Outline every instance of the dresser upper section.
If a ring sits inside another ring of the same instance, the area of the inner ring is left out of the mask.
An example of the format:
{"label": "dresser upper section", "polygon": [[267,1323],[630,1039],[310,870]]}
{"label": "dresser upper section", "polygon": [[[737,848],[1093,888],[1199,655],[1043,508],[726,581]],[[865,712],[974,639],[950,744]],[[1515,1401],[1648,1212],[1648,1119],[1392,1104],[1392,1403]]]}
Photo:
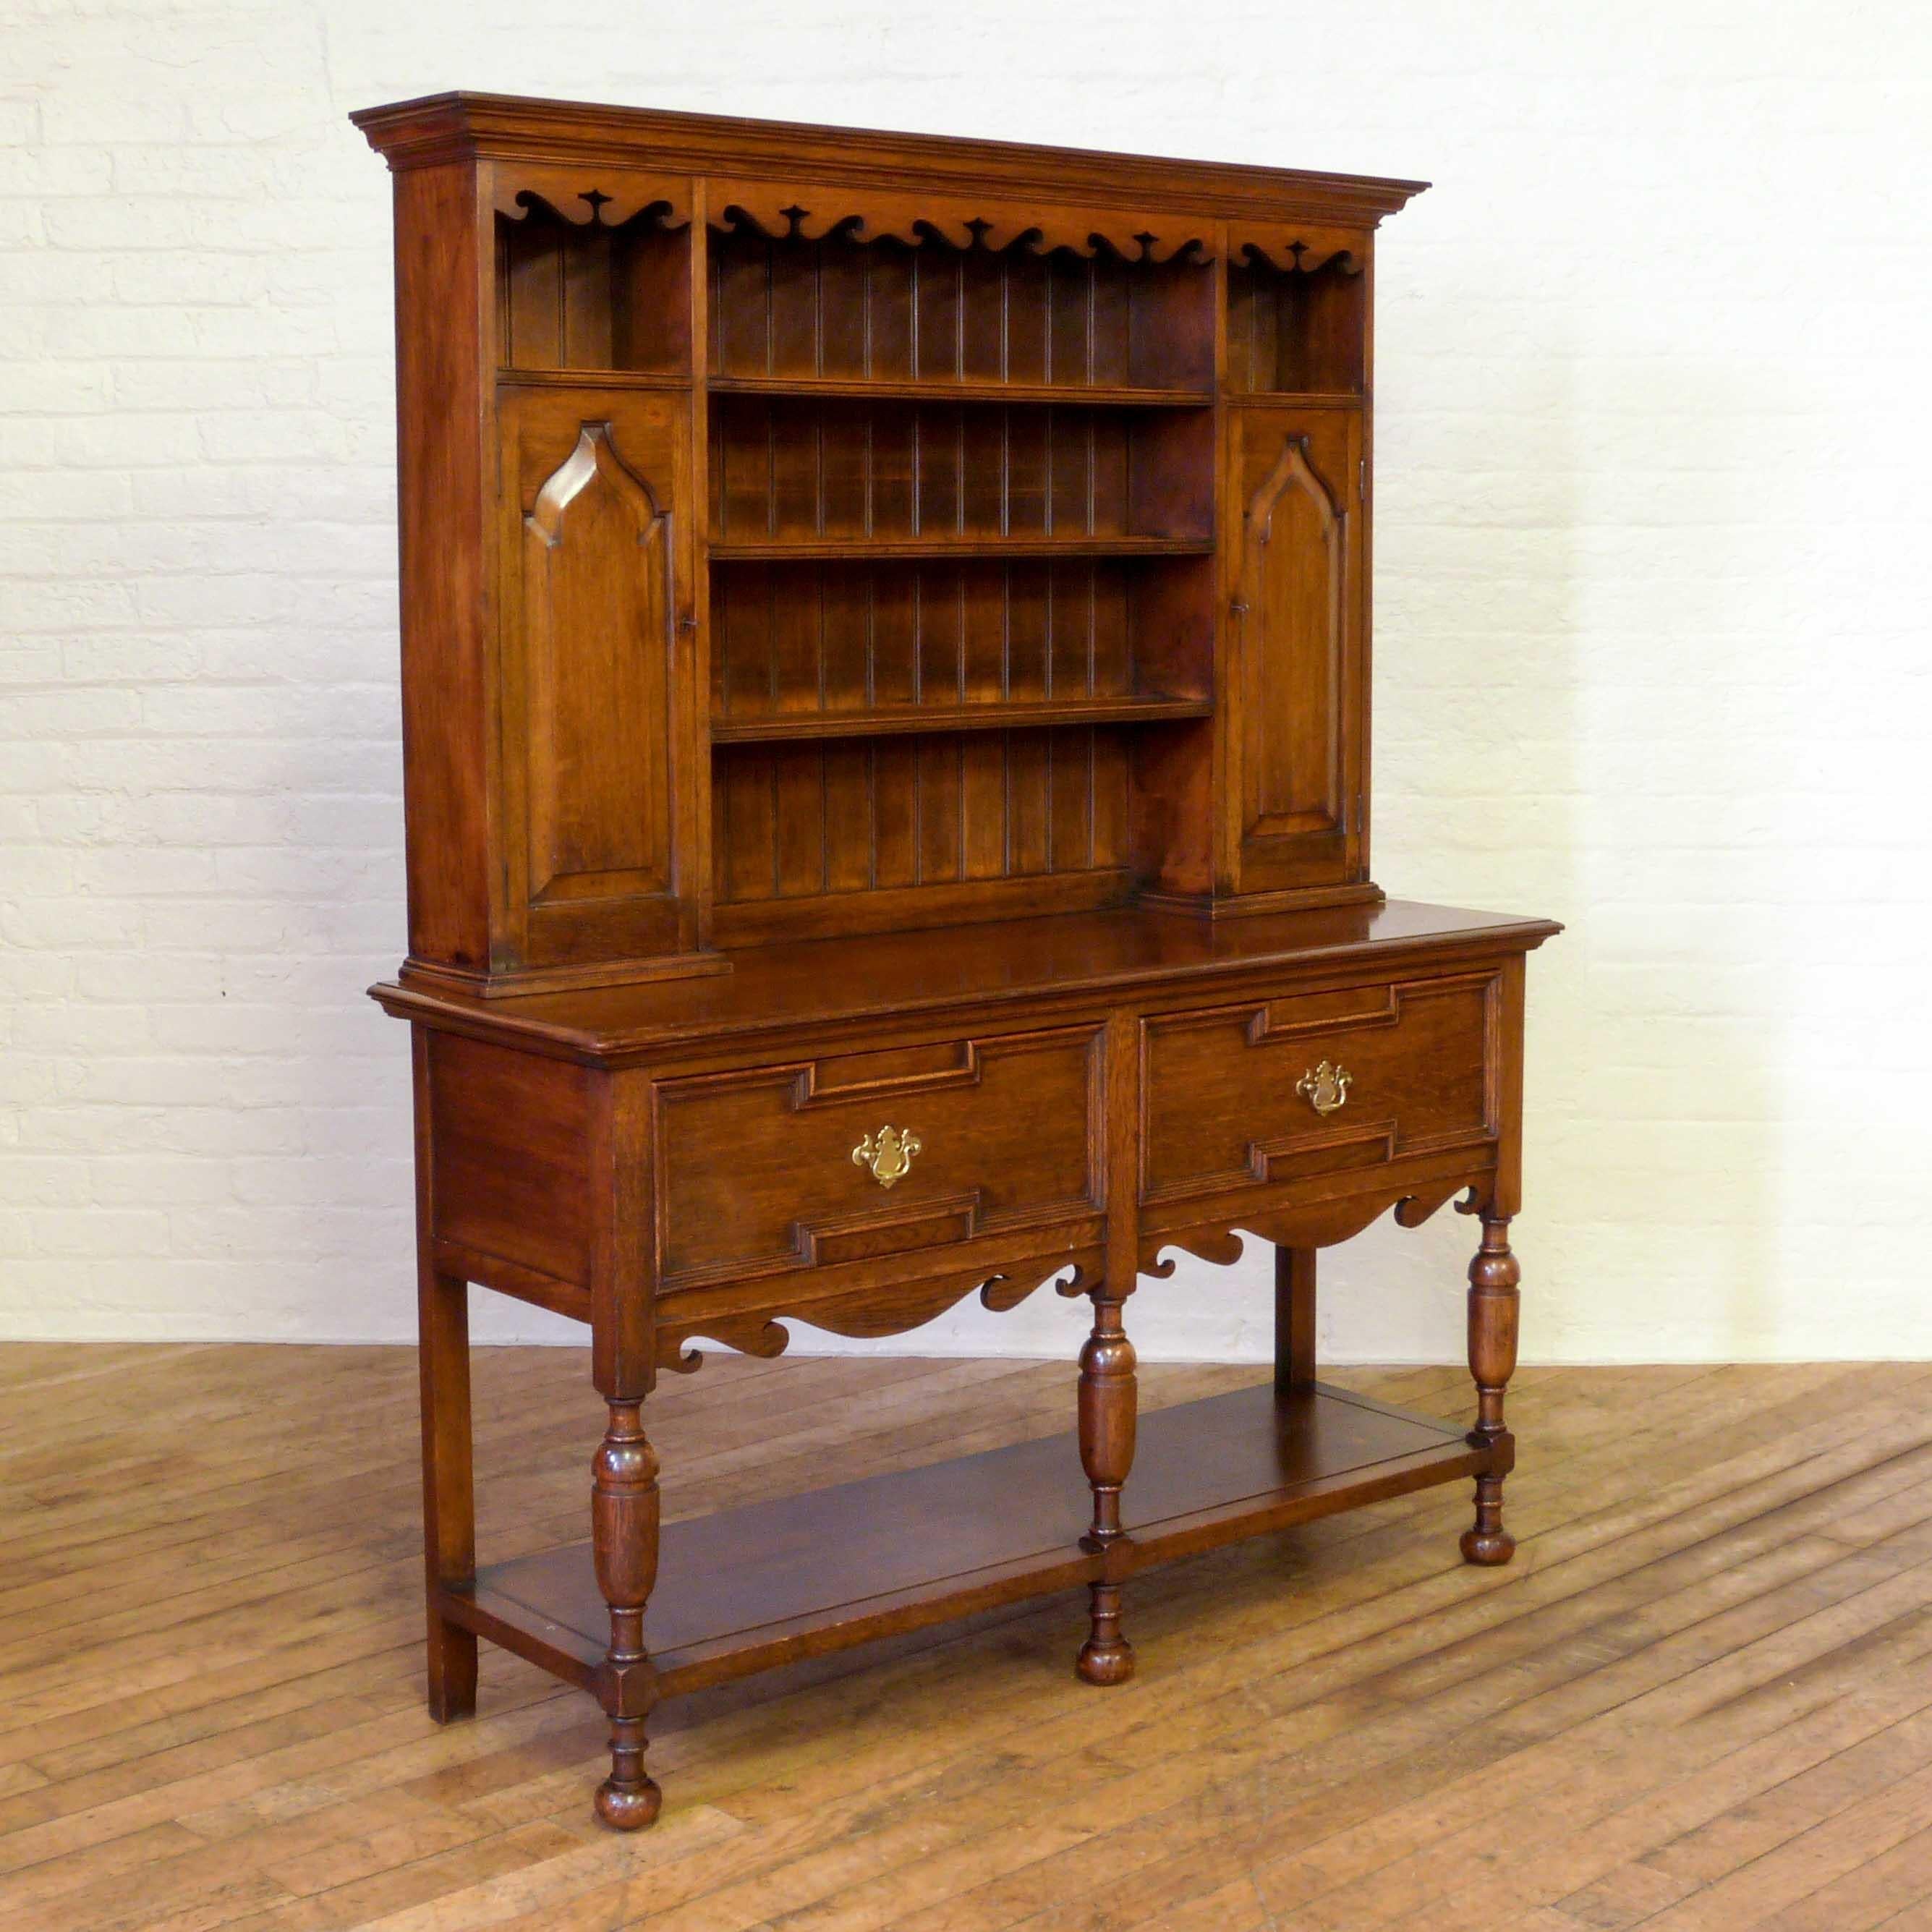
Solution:
{"label": "dresser upper section", "polygon": [[356,115],[395,176],[404,698],[412,980],[488,997],[722,972],[742,948],[1134,906],[1203,921],[1378,899],[1369,872],[1369,545],[1374,230],[1420,183],[454,94]]}

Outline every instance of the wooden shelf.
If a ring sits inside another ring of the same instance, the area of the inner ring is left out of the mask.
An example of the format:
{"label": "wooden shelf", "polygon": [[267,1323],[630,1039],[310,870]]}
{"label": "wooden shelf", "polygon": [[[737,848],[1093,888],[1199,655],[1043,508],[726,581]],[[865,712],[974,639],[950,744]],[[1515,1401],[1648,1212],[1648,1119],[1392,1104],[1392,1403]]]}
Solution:
{"label": "wooden shelf", "polygon": [[1137,724],[1208,718],[1214,712],[1212,699],[1153,694],[977,703],[713,717],[710,729],[714,745],[955,732],[974,730],[1002,730],[1092,724]]}
{"label": "wooden shelf", "polygon": [[[667,1525],[644,1633],[664,1691],[683,1691],[1092,1580],[1099,1560],[1078,1548],[1090,1506],[1071,1432]],[[1122,1510],[1132,1543],[1115,1553],[1136,1569],[1200,1552],[1240,1538],[1483,1472],[1492,1455],[1446,1425],[1323,1385],[1282,1396],[1265,1384],[1144,1414]],[[586,1543],[484,1568],[469,1588],[440,1592],[439,1602],[453,1620],[577,1683],[587,1683],[605,1655],[610,1624]]]}
{"label": "wooden shelf", "polygon": [[1196,409],[1211,405],[1214,398],[1211,389],[1174,389],[1144,386],[1055,384],[950,380],[822,376],[712,376],[706,385],[712,394],[776,395],[834,399],[927,400],[947,402]]}
{"label": "wooden shelf", "polygon": [[694,380],[688,371],[676,373],[584,368],[527,368],[500,366],[496,380],[500,384],[537,388],[546,388],[688,391]]}
{"label": "wooden shelf", "polygon": [[1366,400],[1362,392],[1351,391],[1287,391],[1229,389],[1226,399],[1232,406],[1257,406],[1267,407],[1360,408]]}
{"label": "wooden shelf", "polygon": [[1210,554],[1215,548],[1212,538],[1136,536],[1021,536],[993,535],[951,537],[791,538],[752,541],[711,541],[708,548],[712,562],[838,558],[878,561],[893,559],[1134,557]]}

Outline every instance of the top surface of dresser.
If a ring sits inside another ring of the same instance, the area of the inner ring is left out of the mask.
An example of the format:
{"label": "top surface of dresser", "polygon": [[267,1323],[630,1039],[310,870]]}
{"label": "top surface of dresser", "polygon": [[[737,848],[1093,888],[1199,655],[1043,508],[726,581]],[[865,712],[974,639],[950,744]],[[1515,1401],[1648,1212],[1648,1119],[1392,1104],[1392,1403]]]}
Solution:
{"label": "top surface of dresser", "polygon": [[1357,967],[1410,967],[1534,948],[1562,928],[1550,921],[1394,901],[1215,922],[1134,909],[740,950],[730,955],[733,970],[709,978],[539,994],[504,1001],[385,982],[371,993],[392,1014],[451,1030],[482,1032],[536,1052],[608,1064],[656,1056],[702,1040],[1085,998],[1101,999],[1164,986],[1236,984],[1252,977],[1279,980]]}

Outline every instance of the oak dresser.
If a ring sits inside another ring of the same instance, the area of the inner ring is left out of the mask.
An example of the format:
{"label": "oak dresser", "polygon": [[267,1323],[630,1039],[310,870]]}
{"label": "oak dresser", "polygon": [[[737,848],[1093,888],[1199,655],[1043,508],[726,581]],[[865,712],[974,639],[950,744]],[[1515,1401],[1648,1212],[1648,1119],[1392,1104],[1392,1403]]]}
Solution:
{"label": "oak dresser", "polygon": [[[612,1765],[596,1808],[611,1826],[649,1825],[662,1801],[644,1766],[646,1720],[659,1697],[1039,1593],[1086,1587],[1081,1678],[1115,1685],[1132,1675],[1123,1588],[1139,1568],[1424,1485],[1474,1479],[1468,1561],[1506,1562],[1504,1395],[1516,1351],[1524,961],[1554,924],[1387,901],[1369,872],[1371,351],[1376,230],[1421,184],[457,94],[356,115],[394,172],[409,956],[374,992],[412,1038],[430,1710],[445,1721],[473,1710],[480,1637],[591,1690],[610,1715]],[[909,1330],[970,1294],[1004,1310],[1047,1284],[1092,1304],[1067,1433],[663,1527],[646,1412],[656,1377],[697,1370],[704,1344],[775,1355],[796,1322],[850,1336]],[[475,1546],[466,1347],[472,1284],[585,1322],[605,1418],[582,1546],[479,1568]],[[1480,1226],[1468,1301],[1476,1418],[1466,1434],[1316,1380],[1316,1254],[1388,1212],[1412,1226],[1454,1198]],[[1137,1418],[1129,1295],[1180,1252],[1231,1262],[1241,1230],[1275,1244],[1277,1336],[1274,1384]]]}

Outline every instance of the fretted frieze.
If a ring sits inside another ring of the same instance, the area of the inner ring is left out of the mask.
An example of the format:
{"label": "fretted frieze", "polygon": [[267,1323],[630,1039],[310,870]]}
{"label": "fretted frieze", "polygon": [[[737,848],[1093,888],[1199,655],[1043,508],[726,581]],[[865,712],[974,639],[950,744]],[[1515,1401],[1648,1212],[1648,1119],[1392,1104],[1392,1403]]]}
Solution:
{"label": "fretted frieze", "polygon": [[994,254],[1016,248],[1037,255],[1062,250],[1088,258],[1105,252],[1126,262],[1162,263],[1177,260],[1211,260],[1215,236],[1212,223],[1181,214],[1034,205],[1019,208],[932,195],[897,196],[827,184],[753,182],[714,178],[707,182],[711,224],[724,232],[754,232],[770,239],[815,242],[835,237],[865,245],[886,240],[912,248],[931,242],[958,250],[978,248]]}
{"label": "fretted frieze", "polygon": [[1282,272],[1311,273],[1332,263],[1343,273],[1358,275],[1367,266],[1370,242],[1369,232],[1312,224],[1279,225],[1235,222],[1228,225],[1228,248],[1229,262],[1266,263]]}
{"label": "fretted frieze", "polygon": [[655,226],[674,230],[689,224],[692,210],[692,184],[689,178],[614,169],[498,164],[490,172],[490,202],[496,213],[509,220],[522,220],[538,208],[574,226],[619,229],[642,214]]}

